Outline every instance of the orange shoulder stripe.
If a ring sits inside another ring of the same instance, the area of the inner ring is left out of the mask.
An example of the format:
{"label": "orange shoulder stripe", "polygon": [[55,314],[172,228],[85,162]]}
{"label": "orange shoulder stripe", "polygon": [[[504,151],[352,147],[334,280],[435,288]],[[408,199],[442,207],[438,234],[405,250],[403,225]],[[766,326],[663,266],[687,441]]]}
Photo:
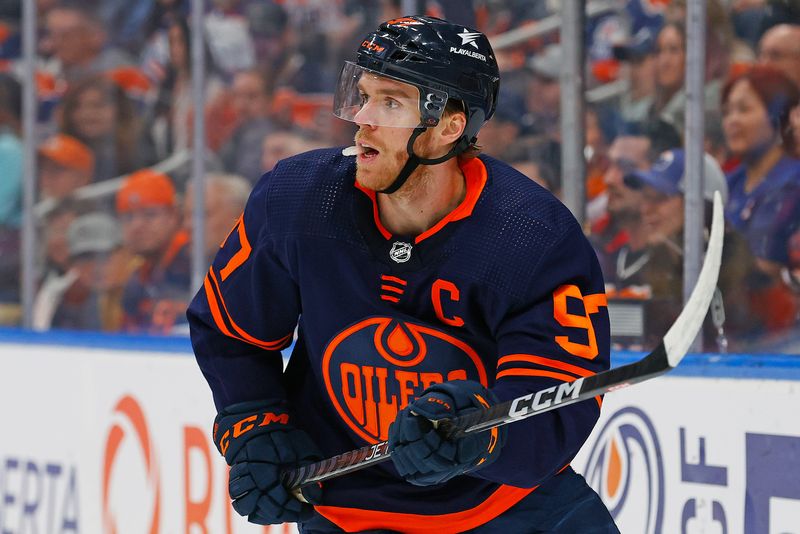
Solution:
{"label": "orange shoulder stripe", "polygon": [[[204,282],[204,286],[209,304],[215,323],[222,333],[230,337],[241,340],[266,350],[281,350],[290,344],[293,336],[292,332],[281,338],[273,341],[263,341],[253,337],[236,324],[226,307],[219,285],[212,268],[209,272]],[[235,333],[228,329],[226,323],[226,318]]]}
{"label": "orange shoulder stripe", "polygon": [[356,532],[379,529],[396,529],[400,526],[405,534],[440,534],[444,532],[464,532],[475,528],[495,518],[510,508],[537,488],[521,488],[503,485],[479,505],[471,509],[453,513],[438,515],[428,515],[368,510],[330,506],[314,506],[317,512],[347,532]]}

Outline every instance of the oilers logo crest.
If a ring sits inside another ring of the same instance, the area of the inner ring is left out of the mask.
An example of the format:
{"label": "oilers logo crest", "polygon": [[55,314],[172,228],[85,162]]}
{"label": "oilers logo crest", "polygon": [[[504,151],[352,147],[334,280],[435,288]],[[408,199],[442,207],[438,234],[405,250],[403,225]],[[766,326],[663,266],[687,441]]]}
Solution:
{"label": "oilers logo crest", "polygon": [[397,241],[393,243],[389,253],[390,258],[394,261],[398,263],[404,263],[410,260],[411,257],[412,245],[408,243],[404,242]]}
{"label": "oilers logo crest", "polygon": [[622,532],[635,532],[645,534],[661,534],[663,526],[664,500],[664,481],[663,462],[659,441],[652,423],[644,412],[635,407],[626,407],[614,413],[602,428],[595,431],[597,437],[592,445],[583,474],[587,481],[602,498]]}
{"label": "oilers logo crest", "polygon": [[430,385],[450,380],[465,379],[475,380],[488,387],[487,376],[483,363],[474,349],[462,341],[434,328],[386,317],[370,317],[350,326],[339,333],[328,343],[323,357],[322,368],[327,392],[338,414],[350,429],[368,443],[375,444],[388,438],[388,429],[398,412]]}

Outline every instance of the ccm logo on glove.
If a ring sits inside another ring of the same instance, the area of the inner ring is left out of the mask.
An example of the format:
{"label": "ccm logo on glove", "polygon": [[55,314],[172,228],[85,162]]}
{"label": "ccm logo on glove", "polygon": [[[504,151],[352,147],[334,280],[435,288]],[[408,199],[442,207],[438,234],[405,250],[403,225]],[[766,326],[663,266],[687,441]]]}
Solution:
{"label": "ccm logo on glove", "polygon": [[[287,425],[289,421],[289,415],[285,413],[281,414],[276,414],[272,412],[265,412],[262,414],[256,414],[243,418],[232,425],[231,429],[225,431],[218,442],[219,448],[223,456],[227,452],[231,437],[235,439],[255,428],[257,419],[261,418],[261,422],[257,426],[264,427],[274,423],[278,423],[283,425]],[[217,441],[217,437],[219,425],[215,423],[213,432],[215,441]]]}

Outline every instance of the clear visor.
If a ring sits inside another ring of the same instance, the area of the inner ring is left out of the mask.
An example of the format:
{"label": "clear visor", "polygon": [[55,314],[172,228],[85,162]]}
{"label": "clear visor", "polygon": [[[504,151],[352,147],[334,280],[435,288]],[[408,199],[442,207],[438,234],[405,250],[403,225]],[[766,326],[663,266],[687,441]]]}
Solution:
{"label": "clear visor", "polygon": [[405,128],[414,128],[421,125],[428,126],[435,126],[441,117],[447,100],[447,93],[425,87],[418,87],[369,70],[350,62],[345,62],[339,79],[334,97],[334,115],[342,119],[360,124]]}

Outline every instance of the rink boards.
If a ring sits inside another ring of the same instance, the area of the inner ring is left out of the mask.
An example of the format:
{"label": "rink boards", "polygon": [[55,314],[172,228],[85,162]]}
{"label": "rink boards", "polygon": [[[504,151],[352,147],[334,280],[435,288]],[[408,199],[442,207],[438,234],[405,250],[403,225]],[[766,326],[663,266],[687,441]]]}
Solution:
{"label": "rink boards", "polygon": [[[232,513],[228,504],[225,466],[209,438],[214,411],[210,393],[190,353],[188,340],[57,334],[39,335],[0,330],[0,533],[19,534],[32,532],[129,533],[271,533],[296,532],[291,527],[254,528]],[[792,533],[800,533],[800,358],[755,356],[691,356],[673,374],[605,396],[603,416],[573,465],[588,478],[612,510],[623,533]],[[639,354],[615,355],[614,365],[630,362]]]}

